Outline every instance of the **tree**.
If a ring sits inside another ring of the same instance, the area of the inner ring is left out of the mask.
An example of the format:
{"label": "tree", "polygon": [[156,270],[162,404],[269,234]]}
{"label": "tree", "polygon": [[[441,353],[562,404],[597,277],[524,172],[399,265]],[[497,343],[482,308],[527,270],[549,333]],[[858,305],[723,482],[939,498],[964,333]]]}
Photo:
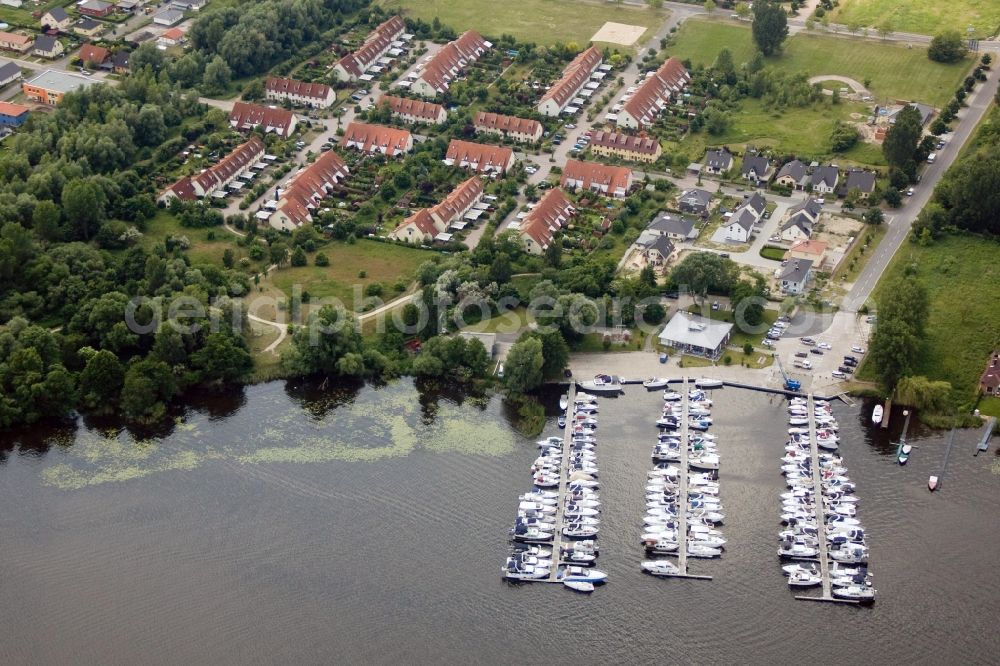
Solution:
{"label": "tree", "polygon": [[871,360],[877,369],[882,386],[888,390],[894,388],[901,377],[910,374],[912,367],[912,359],[916,357],[919,347],[919,340],[904,322],[890,319],[880,321],[872,339],[869,353]]}
{"label": "tree", "polygon": [[855,146],[859,140],[860,136],[858,130],[853,125],[843,122],[838,122],[835,125],[830,137],[831,145],[831,150],[838,153],[845,152]]}
{"label": "tree", "polygon": [[498,253],[494,259],[490,267],[490,279],[499,284],[504,284],[510,281],[512,270],[509,256],[505,253]]}
{"label": "tree", "polygon": [[61,211],[58,205],[51,201],[47,200],[42,200],[37,203],[32,214],[32,225],[36,235],[43,241],[52,242],[59,240],[61,236]]}
{"label": "tree", "polygon": [[133,362],[126,371],[120,401],[125,414],[130,419],[147,422],[158,420],[166,414],[167,402],[176,394],[178,387],[169,367],[161,361],[146,358]]}
{"label": "tree", "polygon": [[714,0],[705,0],[703,6],[707,13],[713,13],[717,6]]}
{"label": "tree", "polygon": [[544,360],[542,351],[543,347],[542,342],[536,338],[528,338],[515,343],[509,351],[505,365],[505,382],[509,391],[514,394],[522,394],[535,388],[543,382],[543,374]]}
{"label": "tree", "polygon": [[316,254],[314,260],[314,264],[319,267],[325,267],[330,265],[330,261],[327,255],[322,252]]}
{"label": "tree", "polygon": [[753,345],[749,341],[744,343],[743,350],[744,356],[749,356],[753,353],[754,349]]}
{"label": "tree", "polygon": [[884,220],[884,216],[882,210],[876,206],[873,206],[865,213],[864,218],[867,223],[873,225],[880,225]]}
{"label": "tree", "polygon": [[91,179],[76,179],[67,183],[62,192],[62,201],[64,214],[71,228],[76,231],[75,237],[85,240],[90,240],[106,217],[105,204],[106,200],[103,192],[97,184]]}
{"label": "tree", "polygon": [[922,125],[920,112],[913,106],[907,105],[897,114],[895,122],[886,133],[883,145],[883,152],[889,164],[908,172],[913,169],[915,155],[922,132]]}
{"label": "tree", "polygon": [[738,268],[731,260],[711,252],[695,252],[690,254],[676,267],[671,275],[671,283],[680,287],[686,287],[688,291],[703,298],[711,291],[719,293],[729,293],[735,285]]}
{"label": "tree", "polygon": [[242,338],[238,338],[228,333],[219,332],[210,334],[207,338],[204,346],[191,355],[191,365],[197,371],[202,382],[213,383],[233,382],[243,378],[252,367],[252,359]]}
{"label": "tree", "polygon": [[923,336],[930,309],[930,302],[927,289],[913,277],[902,277],[888,284],[886,293],[891,295],[884,298],[879,302],[879,321],[880,325],[888,321],[899,321],[905,324],[912,333],[919,338]]}
{"label": "tree", "polygon": [[97,351],[92,348],[86,348],[80,351],[81,357],[86,356],[85,351],[89,349],[89,357],[83,370],[80,375],[80,401],[83,406],[89,409],[104,411],[111,411],[116,404],[120,396],[124,380],[124,370],[116,356],[108,350]]}
{"label": "tree", "polygon": [[522,338],[536,338],[542,343],[542,354],[544,361],[542,371],[545,378],[553,378],[561,376],[568,364],[570,352],[569,348],[561,333],[557,330],[550,330],[546,331],[533,331],[525,334]]}
{"label": "tree", "polygon": [[968,52],[966,44],[960,34],[956,31],[947,31],[936,35],[931,41],[927,53],[930,60],[945,63],[951,63],[959,61],[965,58]]}
{"label": "tree", "polygon": [[886,18],[882,21],[876,26],[876,30],[881,38],[884,40],[894,31],[894,25],[891,19]]}
{"label": "tree", "polygon": [[288,247],[284,242],[276,241],[269,246],[269,255],[271,263],[280,266],[284,264],[288,257]]}
{"label": "tree", "polygon": [[706,129],[711,135],[720,135],[726,132],[730,123],[730,118],[728,113],[716,106],[710,104],[702,114],[703,121]]}
{"label": "tree", "polygon": [[979,148],[975,153],[959,162],[948,171],[937,189],[937,198],[947,212],[950,222],[958,228],[973,232],[1000,235],[1000,155],[995,144]]}
{"label": "tree", "polygon": [[306,254],[302,247],[296,247],[292,254],[290,263],[294,267],[299,267],[306,266],[308,262]]}
{"label": "tree", "polygon": [[766,0],[758,0],[753,7],[753,18],[752,29],[753,39],[762,53],[766,56],[770,56],[780,52],[784,40],[788,37],[787,16],[784,10],[776,3]]}
{"label": "tree", "polygon": [[282,354],[282,363],[286,370],[295,375],[325,374],[338,375],[351,368],[346,364],[338,365],[339,361],[348,354],[361,354],[363,345],[352,318],[331,306],[325,306],[318,312],[311,315],[307,325],[294,331],[292,335],[292,346]]}
{"label": "tree", "polygon": [[232,268],[234,264],[234,260],[235,256],[233,251],[230,247],[224,250],[222,261],[225,268]]}
{"label": "tree", "polygon": [[203,91],[207,94],[217,94],[226,91],[231,82],[232,76],[232,71],[224,58],[217,54],[206,66],[203,77]]}

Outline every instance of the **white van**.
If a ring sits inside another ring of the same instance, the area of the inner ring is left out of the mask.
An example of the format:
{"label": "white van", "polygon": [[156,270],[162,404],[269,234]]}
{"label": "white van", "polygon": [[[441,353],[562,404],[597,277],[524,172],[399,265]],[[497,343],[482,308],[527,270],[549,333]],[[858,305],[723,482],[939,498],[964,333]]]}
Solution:
{"label": "white van", "polygon": [[936,159],[936,153],[932,153],[928,155],[927,160],[928,163],[934,163]]}

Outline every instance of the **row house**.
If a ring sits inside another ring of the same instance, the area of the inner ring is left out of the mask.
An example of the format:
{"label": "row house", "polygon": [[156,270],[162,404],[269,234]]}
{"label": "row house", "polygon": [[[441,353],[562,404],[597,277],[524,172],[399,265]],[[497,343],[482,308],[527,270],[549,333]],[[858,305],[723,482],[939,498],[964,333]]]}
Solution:
{"label": "row house", "polygon": [[450,143],[444,160],[445,164],[458,167],[482,174],[488,174],[493,176],[506,174],[513,167],[515,160],[512,148],[487,144],[482,144],[454,139]]}
{"label": "row house", "polygon": [[336,94],[330,86],[320,83],[309,83],[296,80],[278,77],[269,77],[265,84],[265,95],[268,100],[277,101],[287,101],[296,106],[306,106],[312,108],[329,108],[336,99]]}
{"label": "row house", "polygon": [[645,79],[629,100],[624,105],[617,117],[617,126],[623,128],[637,130],[651,125],[674,96],[681,92],[690,81],[690,75],[679,59],[671,57]]}
{"label": "row house", "polygon": [[462,34],[459,38],[448,43],[428,62],[410,87],[413,92],[423,97],[432,98],[448,90],[451,84],[467,66],[479,59],[493,45],[476,32],[471,30]]}
{"label": "row house", "polygon": [[376,27],[357,50],[343,57],[334,64],[333,69],[334,77],[340,81],[355,81],[383,56],[391,47],[392,43],[402,35],[405,29],[405,24],[402,18],[396,15]]}
{"label": "row house", "polygon": [[265,144],[255,136],[238,147],[213,166],[194,176],[185,176],[166,189],[157,200],[166,203],[175,198],[188,201],[210,197],[213,193],[221,190],[245,173],[265,155]]}
{"label": "row house", "polygon": [[274,133],[283,138],[290,136],[297,125],[297,119],[291,111],[274,107],[257,105],[245,102],[235,102],[229,117],[229,121],[232,128],[238,131],[248,131],[259,127],[266,133]]}
{"label": "row house", "polygon": [[626,167],[604,165],[597,163],[569,159],[564,167],[560,183],[563,188],[579,189],[599,193],[605,196],[617,198],[625,198],[632,185],[632,171]]}
{"label": "row house", "polygon": [[320,154],[313,163],[299,171],[288,183],[285,189],[276,194],[278,201],[274,212],[268,220],[272,227],[281,230],[293,230],[313,221],[313,212],[323,199],[327,198],[334,190],[335,186],[349,176],[349,170],[342,158],[333,151],[327,151]]}
{"label": "row house", "polygon": [[407,218],[392,234],[394,238],[414,243],[421,243],[433,240],[437,234],[446,232],[450,225],[461,220],[482,198],[484,191],[482,180],[477,176],[472,176],[458,186],[443,200],[435,206],[418,210]]}
{"label": "row house", "polygon": [[551,244],[555,235],[575,214],[576,210],[573,204],[564,191],[558,188],[554,188],[547,191],[537,204],[529,211],[525,218],[521,220],[518,233],[526,253],[538,255],[544,253]]}
{"label": "row house", "polygon": [[411,151],[413,147],[413,139],[410,131],[379,125],[375,125],[357,122],[352,122],[348,126],[340,142],[341,147],[356,149],[369,154],[382,154],[388,157],[400,156]]}
{"label": "row house", "polygon": [[476,133],[481,133],[497,135],[522,143],[534,143],[539,141],[543,134],[543,127],[539,121],[500,114],[480,111],[476,113],[473,123]]}
{"label": "row house", "polygon": [[592,46],[576,56],[572,62],[565,68],[561,76],[542,97],[537,106],[538,112],[549,117],[556,117],[563,111],[582,89],[603,61],[601,52],[596,47]]}
{"label": "row house", "polygon": [[447,114],[443,106],[439,104],[420,100],[416,100],[390,95],[383,95],[379,100],[378,104],[388,106],[393,116],[407,123],[420,124],[443,124],[447,118]]}
{"label": "row house", "polygon": [[607,157],[612,157],[628,161],[653,163],[662,155],[662,147],[656,138],[641,136],[633,136],[622,133],[598,131],[591,136],[590,150],[595,154]]}

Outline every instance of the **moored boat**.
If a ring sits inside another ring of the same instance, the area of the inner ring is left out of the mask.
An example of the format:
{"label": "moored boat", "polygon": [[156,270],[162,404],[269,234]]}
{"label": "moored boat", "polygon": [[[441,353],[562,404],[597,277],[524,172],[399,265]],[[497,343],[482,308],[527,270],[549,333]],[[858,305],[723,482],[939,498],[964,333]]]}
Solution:
{"label": "moored boat", "polygon": [[883,405],[879,404],[874,407],[871,418],[873,423],[877,425],[881,423],[883,416],[884,410]]}

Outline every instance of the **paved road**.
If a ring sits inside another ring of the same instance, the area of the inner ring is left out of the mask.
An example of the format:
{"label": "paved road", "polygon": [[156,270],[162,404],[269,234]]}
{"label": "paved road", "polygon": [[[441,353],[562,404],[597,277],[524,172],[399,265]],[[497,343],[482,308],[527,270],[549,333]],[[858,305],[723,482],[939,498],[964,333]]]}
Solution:
{"label": "paved road", "polygon": [[906,240],[913,223],[919,213],[932,197],[933,191],[943,175],[955,160],[987,111],[997,91],[1000,80],[998,69],[995,65],[987,81],[981,84],[967,100],[969,106],[960,110],[954,132],[946,137],[947,143],[944,149],[937,151],[936,163],[926,165],[920,184],[916,187],[914,196],[907,198],[888,225],[887,233],[859,276],[851,291],[844,299],[842,308],[850,312],[856,312],[869,298],[880,277],[891,259]]}

